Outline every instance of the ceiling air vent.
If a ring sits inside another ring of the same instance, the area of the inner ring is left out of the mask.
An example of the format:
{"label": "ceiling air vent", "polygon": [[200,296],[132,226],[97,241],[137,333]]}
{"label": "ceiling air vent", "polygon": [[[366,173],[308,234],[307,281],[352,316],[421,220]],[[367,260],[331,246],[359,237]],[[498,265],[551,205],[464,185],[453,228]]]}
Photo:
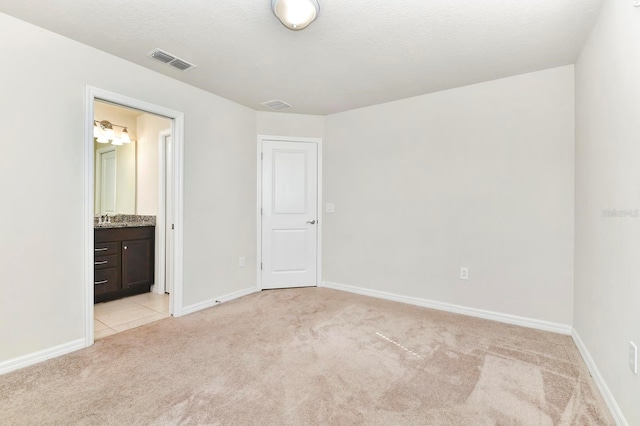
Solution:
{"label": "ceiling air vent", "polygon": [[177,58],[159,49],[156,49],[151,52],[147,55],[150,57],[166,64],[176,59]]}
{"label": "ceiling air vent", "polygon": [[195,66],[187,62],[183,61],[179,59],[172,60],[174,61],[169,62],[169,65],[182,71],[185,71]]}
{"label": "ceiling air vent", "polygon": [[146,55],[151,58],[173,67],[182,71],[186,71],[196,67],[196,65],[192,64],[177,57],[167,52],[160,49],[155,49]]}
{"label": "ceiling air vent", "polygon": [[262,105],[274,111],[278,111],[289,108],[292,106],[280,100],[273,100],[271,101],[263,102]]}

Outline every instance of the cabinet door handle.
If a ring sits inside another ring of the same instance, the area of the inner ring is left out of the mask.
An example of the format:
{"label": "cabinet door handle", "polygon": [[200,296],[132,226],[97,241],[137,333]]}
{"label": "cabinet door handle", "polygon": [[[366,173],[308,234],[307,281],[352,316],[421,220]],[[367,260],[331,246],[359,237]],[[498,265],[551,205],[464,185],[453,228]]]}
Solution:
{"label": "cabinet door handle", "polygon": [[98,281],[94,282],[94,285],[99,285],[108,283],[108,280],[104,280],[102,281]]}
{"label": "cabinet door handle", "polygon": [[103,265],[108,263],[108,261],[106,260],[104,261],[102,261],[94,262],[94,265]]}
{"label": "cabinet door handle", "polygon": [[94,250],[95,252],[99,252],[108,250],[108,248],[106,247],[102,248],[95,248]]}

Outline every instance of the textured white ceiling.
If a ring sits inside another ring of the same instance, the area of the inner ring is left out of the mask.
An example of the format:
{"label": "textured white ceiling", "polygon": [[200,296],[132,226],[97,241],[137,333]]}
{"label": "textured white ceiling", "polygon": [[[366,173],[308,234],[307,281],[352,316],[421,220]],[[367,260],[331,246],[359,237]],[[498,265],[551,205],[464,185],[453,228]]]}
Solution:
{"label": "textured white ceiling", "polygon": [[[258,110],[265,110],[259,103],[278,98],[293,105],[287,112],[314,114],[327,114],[494,79],[573,63],[594,21],[602,0],[321,0],[320,18],[305,30],[296,32],[286,29],[272,14],[268,0],[0,0],[0,11],[53,31]],[[184,73],[145,57],[148,52],[158,47],[195,64],[199,67]]]}

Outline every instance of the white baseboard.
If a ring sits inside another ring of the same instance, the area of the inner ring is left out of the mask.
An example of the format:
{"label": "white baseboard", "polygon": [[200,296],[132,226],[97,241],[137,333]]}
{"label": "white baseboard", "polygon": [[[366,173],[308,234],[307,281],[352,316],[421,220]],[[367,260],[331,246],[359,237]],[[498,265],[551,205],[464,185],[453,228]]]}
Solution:
{"label": "white baseboard", "polygon": [[32,365],[79,350],[85,348],[85,339],[83,338],[50,348],[15,358],[6,361],[0,362],[0,375]]}
{"label": "white baseboard", "polygon": [[404,303],[470,316],[536,329],[568,335],[572,334],[572,326],[560,323],[556,323],[535,319],[479,309],[413,297],[376,290],[329,282],[322,282],[322,287],[330,288],[373,297]]}
{"label": "white baseboard", "polygon": [[572,337],[593,378],[615,421],[618,426],[629,426],[627,421],[609,388],[606,383],[593,359],[584,343],[575,329],[572,329]]}
{"label": "white baseboard", "polygon": [[256,287],[253,287],[241,290],[231,293],[212,299],[197,303],[183,308],[181,314],[182,315],[186,315],[205,309],[212,307],[221,303],[227,302],[240,297],[248,295],[254,293],[258,291]]}

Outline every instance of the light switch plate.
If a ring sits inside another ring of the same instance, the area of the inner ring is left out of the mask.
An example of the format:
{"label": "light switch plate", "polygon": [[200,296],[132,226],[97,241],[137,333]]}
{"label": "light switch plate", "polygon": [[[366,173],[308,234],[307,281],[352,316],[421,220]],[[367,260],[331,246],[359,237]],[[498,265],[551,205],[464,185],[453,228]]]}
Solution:
{"label": "light switch plate", "polygon": [[329,213],[333,213],[335,211],[335,207],[333,203],[327,203],[326,206],[326,212]]}
{"label": "light switch plate", "polygon": [[461,267],[460,270],[460,279],[463,280],[469,280],[469,272],[468,268],[464,267]]}
{"label": "light switch plate", "polygon": [[636,345],[632,342],[630,342],[629,351],[629,366],[636,376],[638,373],[638,349]]}
{"label": "light switch plate", "polygon": [[241,268],[245,267],[245,258],[244,256],[240,256],[238,260],[238,266]]}

